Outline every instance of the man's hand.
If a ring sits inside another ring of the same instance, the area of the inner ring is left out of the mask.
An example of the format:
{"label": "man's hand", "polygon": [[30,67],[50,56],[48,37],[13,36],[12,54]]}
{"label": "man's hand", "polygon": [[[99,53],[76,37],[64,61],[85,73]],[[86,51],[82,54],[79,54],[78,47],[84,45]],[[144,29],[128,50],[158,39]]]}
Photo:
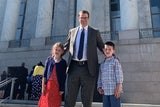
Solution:
{"label": "man's hand", "polygon": [[98,87],[98,91],[100,94],[104,94],[104,90],[100,87],[99,89]]}

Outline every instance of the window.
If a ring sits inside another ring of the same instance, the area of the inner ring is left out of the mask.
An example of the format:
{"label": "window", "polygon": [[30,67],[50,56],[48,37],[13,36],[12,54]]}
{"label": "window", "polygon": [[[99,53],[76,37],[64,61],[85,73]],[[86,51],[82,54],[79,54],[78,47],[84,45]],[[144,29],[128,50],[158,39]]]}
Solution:
{"label": "window", "polygon": [[15,48],[22,47],[28,47],[30,43],[30,41],[26,39],[22,39],[23,30],[24,24],[25,14],[26,8],[26,4],[27,0],[21,0],[20,11],[19,12],[18,23],[16,33],[16,40],[13,40],[9,42],[9,46],[10,48],[14,48],[17,47]]}
{"label": "window", "polygon": [[111,39],[114,40],[118,40],[119,39],[118,34],[119,29],[120,31],[120,4],[119,0],[111,0],[110,2],[111,8],[110,12],[111,10]]}
{"label": "window", "polygon": [[120,5],[119,0],[111,0],[111,11],[119,11],[120,9]]}
{"label": "window", "polygon": [[151,9],[152,19],[153,32],[153,36],[156,37],[160,37],[160,0],[150,0]]}
{"label": "window", "polygon": [[54,20],[53,22],[54,18],[54,12],[55,4],[55,0],[53,0],[53,6],[52,13],[52,17],[51,30],[51,35],[53,35],[53,24]]}
{"label": "window", "polygon": [[21,0],[20,13],[19,12],[18,22],[16,34],[16,40],[21,40],[22,38],[23,29],[24,23],[25,14],[26,6],[26,0]]}

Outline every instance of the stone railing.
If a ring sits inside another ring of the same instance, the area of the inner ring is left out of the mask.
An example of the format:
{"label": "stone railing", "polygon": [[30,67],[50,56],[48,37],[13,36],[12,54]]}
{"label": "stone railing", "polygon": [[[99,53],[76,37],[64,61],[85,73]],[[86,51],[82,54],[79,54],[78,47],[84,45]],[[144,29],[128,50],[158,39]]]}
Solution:
{"label": "stone railing", "polygon": [[[145,38],[151,38],[160,37],[160,28],[147,28],[143,29],[139,29],[139,37],[140,39]],[[26,47],[30,47],[30,45],[31,39],[24,39],[20,40],[13,40],[9,41],[9,46],[7,47],[12,48]],[[66,35],[62,35],[50,36],[44,38],[45,40],[43,41],[45,41],[44,45],[51,45],[56,42],[59,41],[63,43],[65,43],[65,42],[67,38],[67,33]],[[119,40],[119,31],[102,31],[101,33],[100,31],[103,40],[105,41],[110,40],[117,40],[115,41]]]}
{"label": "stone railing", "polygon": [[140,38],[153,38],[160,37],[160,28],[146,28],[144,29],[140,29],[139,32]]}
{"label": "stone railing", "polygon": [[7,47],[11,48],[15,48],[24,47],[29,47],[30,43],[30,39],[23,39],[21,40],[13,40],[9,41],[9,46]]}

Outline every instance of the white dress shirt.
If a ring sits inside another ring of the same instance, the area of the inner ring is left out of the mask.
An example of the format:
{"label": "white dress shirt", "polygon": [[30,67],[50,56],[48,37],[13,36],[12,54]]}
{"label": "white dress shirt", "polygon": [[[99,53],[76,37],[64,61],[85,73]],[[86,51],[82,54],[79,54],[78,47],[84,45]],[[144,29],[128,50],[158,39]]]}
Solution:
{"label": "white dress shirt", "polygon": [[[87,59],[87,46],[88,32],[88,26],[87,26],[83,28],[80,26],[77,33],[75,43],[75,48],[73,58],[73,60],[80,61],[86,61]],[[84,28],[85,37],[84,35],[84,43],[83,52],[83,56],[81,60],[80,60],[77,58],[78,54],[79,47],[80,41],[81,33]]]}

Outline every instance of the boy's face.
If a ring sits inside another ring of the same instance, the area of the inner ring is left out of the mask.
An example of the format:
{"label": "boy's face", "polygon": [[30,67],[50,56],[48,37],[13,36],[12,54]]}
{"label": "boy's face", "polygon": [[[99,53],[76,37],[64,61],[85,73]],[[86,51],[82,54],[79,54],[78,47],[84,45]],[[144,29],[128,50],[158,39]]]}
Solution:
{"label": "boy's face", "polygon": [[115,52],[115,51],[112,46],[106,45],[105,44],[103,51],[105,55],[107,58],[112,57],[112,56]]}

